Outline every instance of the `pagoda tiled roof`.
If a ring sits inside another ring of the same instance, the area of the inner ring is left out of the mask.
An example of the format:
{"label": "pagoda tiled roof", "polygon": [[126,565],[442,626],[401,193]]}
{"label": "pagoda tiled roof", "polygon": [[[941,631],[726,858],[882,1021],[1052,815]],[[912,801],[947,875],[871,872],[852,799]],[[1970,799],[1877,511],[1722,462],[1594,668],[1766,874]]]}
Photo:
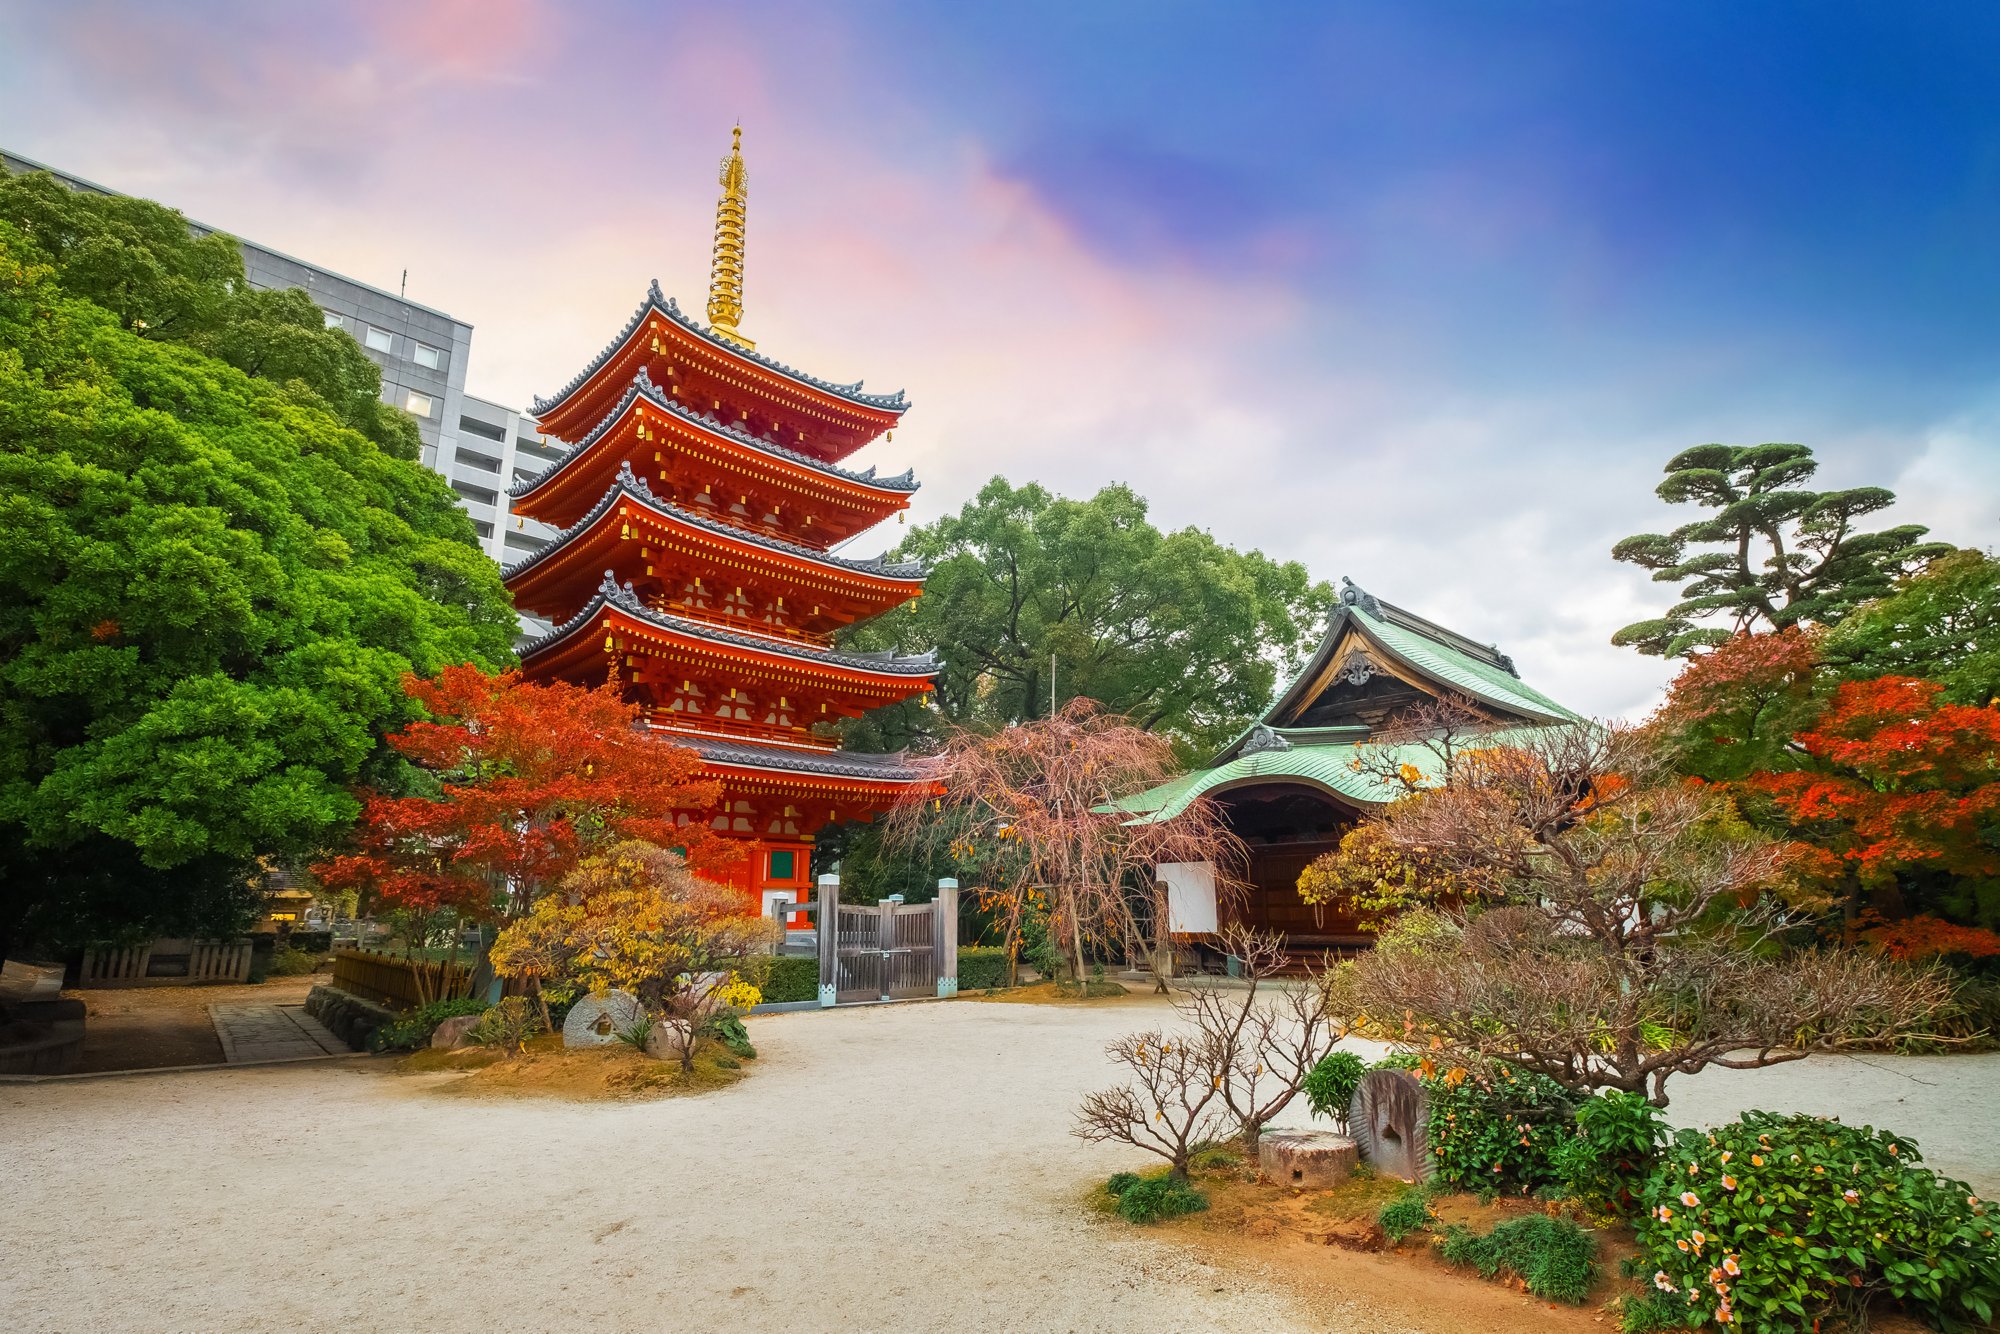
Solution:
{"label": "pagoda tiled roof", "polygon": [[855,779],[903,783],[921,781],[925,772],[909,761],[905,753],[881,754],[858,752],[814,750],[675,735],[674,743],[688,746],[715,763]]}
{"label": "pagoda tiled roof", "polygon": [[694,512],[660,498],[645,480],[634,473],[629,462],[622,462],[613,483],[593,508],[543,546],[512,565],[502,568],[503,583],[550,558],[572,539],[606,514],[623,495],[660,514],[702,530],[840,570],[890,579],[921,580],[928,572],[922,562],[892,562],[879,558],[857,559],[835,555],[803,544],[765,534]]}
{"label": "pagoda tiled roof", "polygon": [[553,396],[533,400],[532,415],[540,416],[549,412],[588,381],[643,323],[649,311],[656,311],[718,349],[754,363],[800,383],[868,408],[901,413],[909,406],[903,389],[891,394],[864,393],[862,380],[842,385],[816,377],[719,336],[681,312],[675,299],[663,296],[657,278],[650,283],[647,296],[617,335],[569,382]]}
{"label": "pagoda tiled roof", "polygon": [[913,677],[933,677],[941,666],[934,652],[902,657],[892,651],[866,652],[826,648],[804,642],[733,630],[707,622],[681,617],[646,606],[629,581],[622,583],[608,570],[591,600],[568,620],[519,648],[518,655],[523,661],[565,639],[595,619],[606,607],[614,607],[648,624],[715,643],[769,653],[807,663]]}
{"label": "pagoda tiled roof", "polygon": [[568,467],[614,427],[634,401],[641,398],[659,410],[758,451],[832,477],[892,491],[913,492],[920,488],[912,468],[895,477],[878,477],[874,466],[862,471],[846,469],[754,435],[683,404],[660,389],[645,367],[640,367],[632,383],[609,414],[576,443],[571,450],[535,476],[507,488],[511,497],[525,496]]}

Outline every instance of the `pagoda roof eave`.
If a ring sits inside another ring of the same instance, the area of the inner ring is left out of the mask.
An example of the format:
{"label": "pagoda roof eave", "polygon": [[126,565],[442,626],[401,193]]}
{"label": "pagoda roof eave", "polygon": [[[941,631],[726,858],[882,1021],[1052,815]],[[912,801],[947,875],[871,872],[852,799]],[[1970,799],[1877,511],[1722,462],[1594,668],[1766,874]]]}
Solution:
{"label": "pagoda roof eave", "polygon": [[756,437],[703,413],[698,413],[661,391],[642,366],[616,406],[563,456],[534,477],[507,487],[507,494],[516,500],[526,498],[569,469],[589,448],[615,428],[638,399],[700,431],[840,481],[882,493],[882,498],[892,502],[921,488],[912,468],[897,476],[878,478],[873,467],[861,472],[846,469],[776,443]]}
{"label": "pagoda roof eave", "polygon": [[611,486],[593,508],[537,550],[502,571],[503,584],[557,556],[567,545],[610,513],[621,497],[634,501],[659,516],[695,530],[813,564],[834,571],[913,585],[912,596],[920,587],[928,572],[920,562],[890,562],[879,559],[858,560],[839,556],[700,515],[659,498],[642,478],[635,475],[626,461]]}
{"label": "pagoda roof eave", "polygon": [[923,769],[909,762],[903,753],[879,754],[842,751],[815,751],[767,746],[751,742],[722,741],[663,733],[676,743],[695,750],[711,765],[739,770],[760,770],[787,777],[805,775],[903,787],[927,781]]}
{"label": "pagoda roof eave", "polygon": [[604,612],[612,609],[645,625],[726,647],[747,650],[806,665],[908,680],[931,680],[941,669],[934,653],[904,657],[888,652],[878,654],[832,649],[732,630],[648,608],[628,583],[620,584],[608,570],[594,597],[570,619],[517,650],[522,664],[549,652],[590,625]]}
{"label": "pagoda roof eave", "polygon": [[554,411],[591,380],[644,324],[648,313],[657,312],[715,350],[768,372],[775,373],[813,390],[868,410],[899,416],[909,408],[904,390],[889,394],[870,394],[863,391],[863,381],[842,385],[816,377],[717,335],[681,312],[675,299],[663,296],[657,278],[649,284],[647,295],[619,333],[566,385],[550,397],[533,399],[531,414],[540,417]]}

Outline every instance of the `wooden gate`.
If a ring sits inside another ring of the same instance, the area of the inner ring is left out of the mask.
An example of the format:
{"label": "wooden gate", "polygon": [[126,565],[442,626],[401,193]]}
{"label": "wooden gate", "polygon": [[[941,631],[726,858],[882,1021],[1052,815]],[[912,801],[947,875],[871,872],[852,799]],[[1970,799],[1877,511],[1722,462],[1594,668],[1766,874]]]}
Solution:
{"label": "wooden gate", "polygon": [[818,917],[821,1006],[953,995],[957,988],[957,889],[955,883],[942,885],[934,903],[906,904],[898,896],[873,905],[840,904],[837,883],[822,882],[818,888]]}

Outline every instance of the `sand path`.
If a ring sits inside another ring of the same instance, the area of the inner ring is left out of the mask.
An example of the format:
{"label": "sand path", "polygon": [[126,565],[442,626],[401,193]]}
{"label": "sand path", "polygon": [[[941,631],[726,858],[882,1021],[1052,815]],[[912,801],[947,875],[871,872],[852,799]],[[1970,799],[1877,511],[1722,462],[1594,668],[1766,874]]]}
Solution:
{"label": "sand path", "polygon": [[[710,1330],[1390,1330],[1372,1311],[1306,1305],[1263,1278],[1208,1266],[1150,1235],[1090,1216],[1074,1203],[1080,1182],[1138,1162],[1136,1154],[1081,1144],[1066,1133],[1077,1093],[1107,1082],[1104,1038],[1155,1017],[1139,1000],[1081,1008],[964,1002],[758,1017],[751,1030],[765,1057],[751,1079],[714,1095],[649,1103],[588,1105],[439,1095],[435,1076],[399,1077],[377,1062],[342,1062],[0,1087],[0,1162],[7,1166],[11,1242],[0,1272],[0,1328],[15,1330]],[[1878,1099],[1919,1142],[1954,1144],[1941,1166],[1994,1181],[1993,1126],[1945,1133],[1965,1113],[1995,1105],[2000,1057],[1935,1062],[1886,1064],[1887,1073],[1834,1062],[1718,1082],[1687,1101],[1716,1113],[1752,1081],[1764,1106],[1843,1090]]]}

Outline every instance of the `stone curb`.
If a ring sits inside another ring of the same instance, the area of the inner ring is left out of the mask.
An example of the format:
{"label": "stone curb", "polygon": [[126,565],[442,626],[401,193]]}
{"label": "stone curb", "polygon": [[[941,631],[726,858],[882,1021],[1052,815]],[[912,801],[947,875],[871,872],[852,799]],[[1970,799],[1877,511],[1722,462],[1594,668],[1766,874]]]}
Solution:
{"label": "stone curb", "polygon": [[347,1052],[236,1062],[227,1062],[120,1070],[36,1075],[0,1075],[0,1084],[31,1084],[125,1078],[139,1076],[239,1070],[325,1061],[337,1061],[371,1057],[376,1054],[363,1052]]}

